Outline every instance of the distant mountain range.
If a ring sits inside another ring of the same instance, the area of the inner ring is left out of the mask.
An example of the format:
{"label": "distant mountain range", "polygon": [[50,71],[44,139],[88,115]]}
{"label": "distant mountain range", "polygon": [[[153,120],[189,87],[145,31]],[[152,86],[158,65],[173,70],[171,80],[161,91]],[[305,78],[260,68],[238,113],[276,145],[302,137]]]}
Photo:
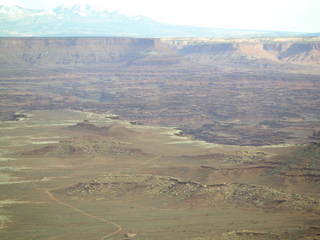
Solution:
{"label": "distant mountain range", "polygon": [[[27,9],[20,6],[12,5],[0,5],[0,37],[45,36],[112,36],[151,37],[246,37],[273,37],[296,36],[303,36],[305,34],[298,33],[275,31],[227,29],[211,28],[165,24],[143,16],[131,17],[115,12],[100,10],[88,5],[76,5],[69,7],[60,6],[51,10],[43,10]],[[316,34],[306,34],[305,36],[320,36],[320,33]]]}

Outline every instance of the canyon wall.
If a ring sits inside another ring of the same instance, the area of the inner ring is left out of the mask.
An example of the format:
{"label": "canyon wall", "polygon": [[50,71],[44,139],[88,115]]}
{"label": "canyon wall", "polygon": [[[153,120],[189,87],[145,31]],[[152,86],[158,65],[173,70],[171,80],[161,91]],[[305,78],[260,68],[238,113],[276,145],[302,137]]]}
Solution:
{"label": "canyon wall", "polygon": [[251,42],[250,40],[236,41],[229,40],[224,42],[214,41],[184,41],[183,44],[177,44],[176,40],[147,39],[137,38],[105,38],[99,37],[85,38],[70,37],[66,38],[0,38],[0,65],[32,65],[36,64],[41,65],[63,65],[86,64],[101,64],[134,61],[134,60],[148,58],[159,58],[161,55],[164,62],[163,56],[170,58],[174,56],[182,59],[188,56],[212,56],[216,58],[231,59],[243,57],[251,60],[258,59],[265,59],[277,62],[307,64],[320,64],[320,41],[303,41],[303,39],[294,41],[258,41]]}
{"label": "canyon wall", "polygon": [[48,65],[91,64],[97,64],[121,61],[123,58],[128,59],[144,55],[155,48],[157,40],[153,39],[118,38],[79,38],[70,37],[66,38],[0,38],[0,64],[35,64]]}
{"label": "canyon wall", "polygon": [[206,42],[186,44],[178,49],[180,53],[186,55],[192,54],[220,56],[223,57],[229,57],[233,58],[242,56],[251,59],[266,59],[278,62],[300,63],[311,64],[320,64],[320,41],[310,42],[294,42],[290,41],[286,42],[279,42],[275,41],[273,42],[212,42]]}

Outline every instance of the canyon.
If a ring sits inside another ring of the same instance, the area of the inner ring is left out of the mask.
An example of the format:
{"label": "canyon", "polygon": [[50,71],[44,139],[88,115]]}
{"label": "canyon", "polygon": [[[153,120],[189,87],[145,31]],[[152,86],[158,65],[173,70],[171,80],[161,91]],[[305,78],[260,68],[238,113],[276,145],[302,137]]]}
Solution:
{"label": "canyon", "polygon": [[104,240],[108,239],[121,240],[164,240],[179,239],[202,240],[301,240],[320,239],[320,189],[320,39],[315,37],[269,38],[140,38],[118,37],[7,37],[0,40],[0,238],[6,240],[74,240]]}
{"label": "canyon", "polygon": [[175,126],[188,135],[211,142],[241,145],[255,145],[310,142],[314,130],[319,130],[319,80],[320,42],[318,38],[232,39],[184,38],[143,39],[137,38],[83,38],[69,37],[67,38],[0,38],[1,83],[3,88],[0,94],[2,101],[1,108],[3,113],[17,111],[43,109],[72,108],[78,110],[108,111],[120,116],[124,119],[143,124],[159,126]]}

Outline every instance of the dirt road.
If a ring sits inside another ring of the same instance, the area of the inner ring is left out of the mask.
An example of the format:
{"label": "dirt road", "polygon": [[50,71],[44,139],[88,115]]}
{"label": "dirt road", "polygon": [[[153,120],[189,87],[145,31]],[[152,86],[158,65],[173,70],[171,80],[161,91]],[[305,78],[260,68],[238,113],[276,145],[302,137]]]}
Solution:
{"label": "dirt road", "polygon": [[99,240],[105,240],[121,232],[122,230],[122,226],[116,223],[104,218],[100,217],[97,216],[80,209],[70,204],[64,202],[59,199],[55,196],[49,190],[45,190],[45,192],[49,197],[50,199],[54,201],[58,204],[65,206],[72,209],[77,212],[83,215],[93,219],[96,219],[97,221],[113,225],[114,226],[117,228],[116,230],[106,235],[105,235],[98,239]]}

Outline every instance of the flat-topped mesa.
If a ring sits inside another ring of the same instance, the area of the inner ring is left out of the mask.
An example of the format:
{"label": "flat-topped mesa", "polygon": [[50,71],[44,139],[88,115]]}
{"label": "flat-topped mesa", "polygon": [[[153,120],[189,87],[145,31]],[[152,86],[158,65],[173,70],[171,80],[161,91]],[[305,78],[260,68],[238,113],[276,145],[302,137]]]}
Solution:
{"label": "flat-topped mesa", "polygon": [[221,39],[199,38],[183,38],[177,39],[163,39],[161,40],[174,48],[184,55],[203,55],[227,58],[234,58],[245,57],[249,59],[267,59],[273,61],[282,62],[313,64],[320,64],[320,38],[270,38],[266,39],[262,38],[234,39]]}
{"label": "flat-topped mesa", "polygon": [[182,59],[187,59],[192,56],[196,63],[200,64],[195,56],[213,57],[214,59],[221,58],[226,60],[244,58],[252,60],[259,59],[265,59],[275,62],[311,64],[320,64],[320,39],[288,39],[287,41],[274,39],[233,39],[226,40],[202,39],[170,39],[103,37],[63,37],[61,38],[0,38],[0,64],[5,65],[38,65],[49,66],[62,65],[67,66],[97,64],[124,63],[132,63],[136,62],[145,65],[151,62],[160,66],[167,63],[167,65],[185,63]]}
{"label": "flat-topped mesa", "polygon": [[242,56],[251,59],[266,59],[278,62],[282,62],[314,64],[320,64],[320,42],[271,42],[267,43],[247,42],[209,42],[207,43],[193,43],[189,45],[187,44],[180,48],[179,53],[187,55],[191,54],[220,56],[233,58]]}
{"label": "flat-topped mesa", "polygon": [[62,65],[85,64],[101,64],[120,61],[123,60],[129,60],[133,58],[144,56],[150,52],[155,51],[159,48],[164,51],[159,40],[158,39],[128,38],[111,38],[93,37],[91,38],[69,37],[63,38],[0,38],[0,64],[23,64]]}

